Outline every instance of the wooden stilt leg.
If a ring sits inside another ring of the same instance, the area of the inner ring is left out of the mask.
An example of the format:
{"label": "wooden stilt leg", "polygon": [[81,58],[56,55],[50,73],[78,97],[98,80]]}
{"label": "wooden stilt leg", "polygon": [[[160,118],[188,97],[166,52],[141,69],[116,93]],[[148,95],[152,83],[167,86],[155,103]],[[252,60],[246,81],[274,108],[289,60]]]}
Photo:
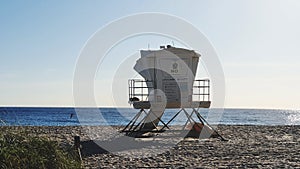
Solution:
{"label": "wooden stilt leg", "polygon": [[130,130],[135,123],[136,121],[139,117],[142,111],[142,109],[141,109],[138,114],[137,113],[134,117],[126,126],[122,131],[122,132],[126,131],[126,129],[130,126],[131,122],[132,124],[129,130]]}
{"label": "wooden stilt leg", "polygon": [[161,130],[162,131],[165,127],[166,126],[168,126],[170,122],[172,122],[179,114],[182,110],[182,109],[176,113],[175,116],[172,117],[166,124]]}
{"label": "wooden stilt leg", "polygon": [[219,136],[222,141],[229,141],[222,136],[211,126],[209,124],[200,114],[198,111],[196,111],[197,117],[203,120],[204,123],[205,121],[206,125],[207,125]]}

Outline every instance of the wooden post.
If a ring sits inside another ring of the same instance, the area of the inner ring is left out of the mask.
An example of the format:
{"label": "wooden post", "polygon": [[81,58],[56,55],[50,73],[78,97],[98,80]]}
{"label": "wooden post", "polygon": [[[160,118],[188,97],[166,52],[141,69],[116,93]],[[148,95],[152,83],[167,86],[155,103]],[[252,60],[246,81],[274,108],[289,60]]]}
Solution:
{"label": "wooden post", "polygon": [[80,136],[74,136],[74,146],[77,151],[78,151],[81,162],[82,160],[82,159],[80,147]]}
{"label": "wooden post", "polygon": [[80,148],[80,136],[74,136],[74,145],[76,149]]}

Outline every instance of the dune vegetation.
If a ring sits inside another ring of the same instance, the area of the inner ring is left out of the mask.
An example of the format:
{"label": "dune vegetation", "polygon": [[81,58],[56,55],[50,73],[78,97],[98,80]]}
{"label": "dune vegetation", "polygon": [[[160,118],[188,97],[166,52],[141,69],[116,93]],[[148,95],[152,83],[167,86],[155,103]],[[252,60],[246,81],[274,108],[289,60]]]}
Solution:
{"label": "dune vegetation", "polygon": [[0,169],[23,168],[49,168],[53,169],[58,168],[81,168],[81,162],[77,151],[70,145],[66,145],[62,146],[56,141],[49,140],[48,138],[34,136],[30,136],[25,133],[18,133],[2,132],[0,135]]}

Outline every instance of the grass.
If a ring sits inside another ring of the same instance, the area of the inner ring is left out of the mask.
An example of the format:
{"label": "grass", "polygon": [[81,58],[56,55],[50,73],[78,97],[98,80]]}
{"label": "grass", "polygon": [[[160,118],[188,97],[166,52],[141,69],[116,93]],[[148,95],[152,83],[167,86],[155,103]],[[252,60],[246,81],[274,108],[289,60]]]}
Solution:
{"label": "grass", "polygon": [[78,153],[72,146],[68,145],[63,147],[59,146],[58,142],[50,140],[46,138],[34,136],[29,136],[24,133],[15,134],[6,132],[4,133],[0,133],[0,169],[9,169],[14,168],[18,169],[33,168],[31,169],[37,168],[54,169],[58,168],[62,169],[77,168],[81,168],[81,164]]}

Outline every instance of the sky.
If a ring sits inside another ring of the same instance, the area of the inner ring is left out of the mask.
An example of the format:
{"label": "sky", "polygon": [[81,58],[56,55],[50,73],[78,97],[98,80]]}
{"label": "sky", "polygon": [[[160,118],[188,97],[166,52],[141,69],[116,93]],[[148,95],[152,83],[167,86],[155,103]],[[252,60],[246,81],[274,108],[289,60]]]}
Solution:
{"label": "sky", "polygon": [[[91,36],[97,31],[109,23],[121,17],[144,12],[155,12],[173,15],[183,19],[192,24],[204,34],[213,45],[216,50],[224,72],[226,84],[226,93],[225,108],[260,108],[283,109],[300,109],[300,103],[300,74],[300,1],[294,0],[235,0],[219,1],[215,0],[205,1],[173,1],[169,0],[161,1],[140,1],[136,0],[126,1],[60,1],[56,0],[50,1],[0,1],[0,106],[74,106],[72,89],[73,85],[73,77],[77,59],[83,47]],[[173,41],[177,45],[182,45],[173,39],[152,35],[133,38],[119,44],[106,57],[106,64],[99,68],[95,81],[95,95],[98,106],[103,107],[127,106],[126,90],[120,94],[119,98],[111,99],[112,92],[111,85],[118,69],[117,65],[123,62],[124,56],[138,57],[137,52],[140,48],[147,48],[148,44],[152,48],[158,48],[160,44],[169,44]],[[121,98],[122,102],[119,106],[113,101]],[[131,59],[133,65],[135,60]]]}

